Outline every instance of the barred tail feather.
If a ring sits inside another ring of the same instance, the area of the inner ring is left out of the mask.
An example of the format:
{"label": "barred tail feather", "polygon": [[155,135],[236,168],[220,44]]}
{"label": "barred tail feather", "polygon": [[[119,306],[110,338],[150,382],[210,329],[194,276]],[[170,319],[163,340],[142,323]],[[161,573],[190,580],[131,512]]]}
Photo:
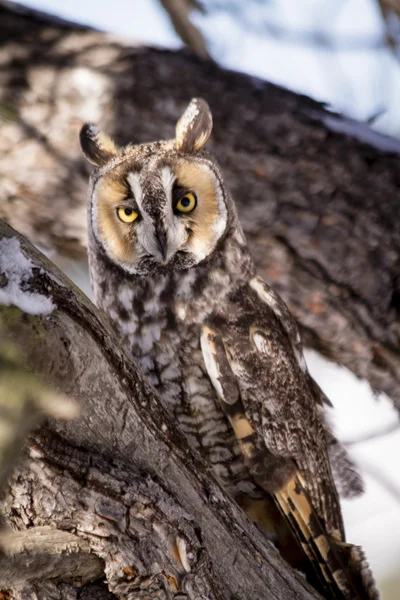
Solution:
{"label": "barred tail feather", "polygon": [[326,590],[327,597],[336,599],[355,600],[379,600],[380,596],[364,553],[360,547],[343,542],[336,533],[327,534],[323,522],[315,515],[306,491],[301,485],[299,477],[295,476],[278,492],[274,495],[281,511],[285,514],[309,559],[317,572],[320,585]]}
{"label": "barred tail feather", "polygon": [[294,533],[298,538],[305,552],[316,570],[320,585],[325,597],[333,599],[354,600],[358,597],[352,590],[342,564],[340,557],[336,551],[336,541],[327,534],[320,519],[316,516],[307,494],[302,486],[298,477],[294,476],[281,490],[274,495],[277,503],[291,525]]}
{"label": "barred tail feather", "polygon": [[339,542],[338,545],[338,550],[342,553],[343,561],[347,564],[359,596],[363,600],[379,600],[380,596],[371,570],[365,555],[361,547],[347,543]]}

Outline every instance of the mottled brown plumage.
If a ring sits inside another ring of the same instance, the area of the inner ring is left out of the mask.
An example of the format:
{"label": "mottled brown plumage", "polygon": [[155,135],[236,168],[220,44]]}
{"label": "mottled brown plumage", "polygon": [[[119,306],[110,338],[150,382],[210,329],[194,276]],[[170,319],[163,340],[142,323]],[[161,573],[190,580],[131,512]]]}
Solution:
{"label": "mottled brown plumage", "polygon": [[109,137],[87,124],[80,133],[83,152],[97,167],[91,179],[89,211],[89,256],[92,281],[96,303],[108,313],[123,343],[139,362],[191,443],[210,462],[218,478],[273,541],[292,564],[305,571],[310,581],[328,598],[379,598],[362,551],[346,543],[339,499],[332,473],[334,471],[347,495],[359,492],[362,486],[351,461],[330,430],[323,415],[327,400],[307,371],[296,323],[282,299],[257,276],[233,203],[215,160],[202,149],[213,127],[211,114],[205,100],[194,99],[178,123],[174,140],[118,149]]}

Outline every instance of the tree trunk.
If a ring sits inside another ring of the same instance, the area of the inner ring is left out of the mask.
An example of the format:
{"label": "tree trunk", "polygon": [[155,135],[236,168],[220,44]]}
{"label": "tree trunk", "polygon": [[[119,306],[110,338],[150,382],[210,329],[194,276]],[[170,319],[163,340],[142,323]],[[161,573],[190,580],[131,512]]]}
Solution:
{"label": "tree trunk", "polygon": [[255,78],[221,69],[211,61],[200,59],[188,53],[129,46],[110,36],[0,1],[1,116],[0,216],[42,247],[53,249],[65,256],[84,259],[86,242],[86,203],[88,168],[81,158],[77,138],[83,120],[96,120],[122,144],[172,137],[175,123],[191,96],[204,96],[212,107],[215,126],[209,149],[217,156],[237,204],[260,273],[282,294],[302,326],[305,342],[368,380],[374,389],[386,392],[400,408],[400,238],[398,188],[400,177],[400,143],[370,130],[365,126],[326,111],[321,104]]}

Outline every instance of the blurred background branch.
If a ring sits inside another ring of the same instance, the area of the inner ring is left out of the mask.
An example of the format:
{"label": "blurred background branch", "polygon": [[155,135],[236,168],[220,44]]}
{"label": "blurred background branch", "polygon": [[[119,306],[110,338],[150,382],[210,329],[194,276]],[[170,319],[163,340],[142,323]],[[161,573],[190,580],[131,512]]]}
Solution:
{"label": "blurred background branch", "polygon": [[195,54],[203,58],[210,58],[204,38],[200,31],[191,21],[191,13],[195,10],[204,10],[202,5],[196,0],[160,0],[161,4],[170,17],[173,27],[185,45],[189,47]]}
{"label": "blurred background branch", "polygon": [[395,58],[399,60],[400,29],[400,4],[399,0],[376,0],[384,23],[386,32],[385,35],[386,43],[390,50],[392,51]]}
{"label": "blurred background branch", "polygon": [[[44,385],[35,374],[27,370],[21,353],[7,334],[5,323],[15,319],[16,311],[15,307],[5,307],[0,305],[0,494],[4,487],[6,482],[17,462],[22,450],[25,439],[30,432],[47,416],[70,419],[78,416],[78,408],[76,404],[62,395]],[[0,272],[0,286],[1,284],[1,275],[5,275]]]}
{"label": "blurred background branch", "polygon": [[369,441],[378,439],[395,432],[400,429],[400,421],[397,421],[384,428],[359,437],[359,438],[346,441],[344,439],[343,444],[348,447],[355,446],[355,445],[364,443]]}

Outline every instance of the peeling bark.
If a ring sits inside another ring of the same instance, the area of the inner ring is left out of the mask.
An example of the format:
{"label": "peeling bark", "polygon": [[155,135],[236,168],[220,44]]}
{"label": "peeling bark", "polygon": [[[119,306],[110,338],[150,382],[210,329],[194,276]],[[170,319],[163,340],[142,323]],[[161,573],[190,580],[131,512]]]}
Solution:
{"label": "peeling bark", "polygon": [[[193,453],[134,362],[122,350],[108,322],[81,292],[29,243],[5,224],[0,222],[0,241],[12,238],[19,241],[19,252],[29,260],[29,273],[21,273],[21,292],[47,297],[55,308],[47,315],[28,315],[15,306],[0,306],[0,321],[9,340],[17,346],[29,368],[46,383],[56,387],[81,405],[81,415],[73,422],[50,420],[29,438],[24,462],[12,478],[6,495],[1,504],[3,519],[14,528],[20,530],[49,526],[81,538],[102,562],[109,590],[120,599],[198,599],[309,599],[318,597],[299,575],[287,566],[273,547],[215,481],[204,463]],[[52,598],[51,593],[42,590],[43,598]],[[71,579],[65,571],[62,583]],[[50,592],[58,593],[59,583]],[[32,593],[24,586],[23,594]]]}
{"label": "peeling bark", "polygon": [[113,37],[23,9],[17,10],[4,0],[0,5],[1,71],[0,216],[38,244],[75,259],[84,259],[86,240],[86,197],[88,169],[81,158],[77,140],[82,120],[96,120],[122,144],[172,137],[177,118],[192,96],[204,96],[212,108],[215,124],[210,149],[218,158],[238,206],[240,215],[260,273],[282,294],[302,326],[305,342],[369,381],[374,389],[386,392],[400,408],[400,237],[398,191],[400,179],[400,143],[371,131],[368,127],[326,111],[321,104],[255,78],[224,70],[211,62],[186,53],[129,46]]}

